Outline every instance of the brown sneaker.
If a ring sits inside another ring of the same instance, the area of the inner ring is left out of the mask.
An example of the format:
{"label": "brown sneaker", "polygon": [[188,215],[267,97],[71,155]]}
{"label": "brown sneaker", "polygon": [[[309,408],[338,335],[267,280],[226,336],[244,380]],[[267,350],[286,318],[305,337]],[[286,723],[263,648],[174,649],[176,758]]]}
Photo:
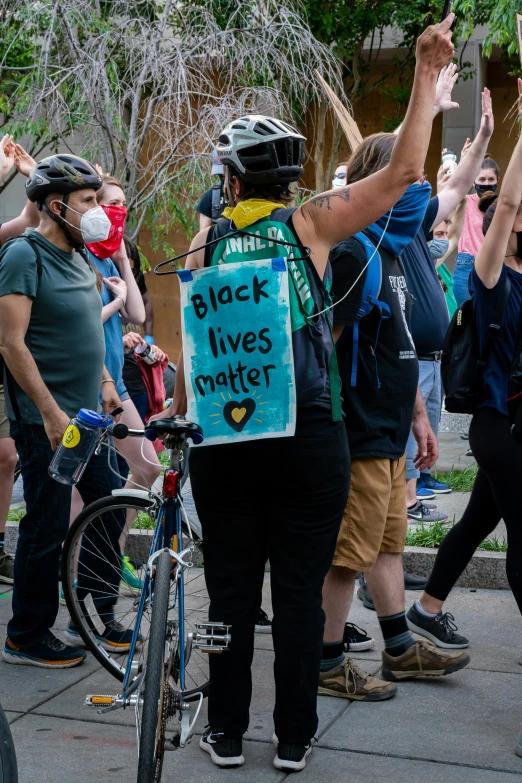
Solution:
{"label": "brown sneaker", "polygon": [[370,675],[357,666],[350,658],[346,658],[342,664],[327,672],[321,672],[318,690],[318,694],[337,697],[357,701],[377,701],[389,699],[396,695],[397,687],[374,677]]}
{"label": "brown sneaker", "polygon": [[450,674],[463,668],[470,663],[470,656],[464,651],[452,651],[439,649],[432,643],[425,639],[420,639],[401,656],[392,657],[384,650],[382,654],[383,661],[382,670],[383,678],[388,681],[393,681],[430,676],[440,676]]}

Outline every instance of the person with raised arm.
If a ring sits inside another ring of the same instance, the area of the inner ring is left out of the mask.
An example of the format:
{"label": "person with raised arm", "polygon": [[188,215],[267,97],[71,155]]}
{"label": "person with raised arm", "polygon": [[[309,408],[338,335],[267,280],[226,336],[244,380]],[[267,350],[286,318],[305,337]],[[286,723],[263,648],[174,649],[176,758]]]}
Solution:
{"label": "person with raised arm", "polygon": [[[338,373],[331,361],[334,349],[331,328],[331,269],[328,258],[332,246],[378,220],[421,176],[430,138],[437,76],[453,56],[450,15],[443,23],[428,28],[417,41],[417,64],[409,107],[388,166],[364,180],[317,195],[295,210],[286,207],[294,198],[289,186],[303,177],[303,136],[284,121],[260,115],[238,118],[225,127],[218,139],[217,152],[225,169],[224,184],[228,207],[212,228],[199,232],[192,243],[186,266],[192,268],[280,257],[282,245],[262,240],[277,236],[298,249],[287,253],[297,413],[295,436],[277,439],[268,438],[196,448],[191,456],[191,482],[198,514],[203,527],[205,574],[211,603],[210,619],[232,625],[233,641],[227,654],[210,657],[209,725],[199,744],[217,766],[231,767],[243,765],[242,738],[248,727],[252,687],[251,674],[255,624],[260,605],[266,559],[270,559],[275,660],[276,703],[274,717],[277,746],[274,767],[286,772],[303,770],[318,728],[317,699],[324,619],[321,606],[323,581],[331,563],[349,487],[350,463],[345,427],[342,421]],[[157,419],[187,412],[182,355],[179,362],[173,406]],[[256,231],[263,249],[239,241],[229,246],[224,236],[232,229]],[[261,478],[269,470],[269,483]],[[202,249],[210,240],[221,240]]]}
{"label": "person with raised arm", "polygon": [[[487,193],[481,197],[480,206],[484,212],[483,227],[485,236],[470,274],[470,289],[480,352],[484,347],[490,324],[494,323],[499,301],[508,293],[498,333],[483,374],[483,390],[482,401],[473,416],[469,433],[470,444],[479,468],[469,503],[463,516],[443,540],[424,594],[410,609],[407,616],[410,629],[445,649],[468,647],[468,640],[454,633],[453,615],[443,612],[444,602],[481,542],[493,532],[501,519],[505,521],[508,544],[506,562],[507,577],[520,611],[522,612],[522,534],[518,488],[522,471],[522,448],[511,436],[507,405],[509,377],[517,341],[522,295],[522,137],[520,137],[513,153],[499,194]],[[522,118],[522,80],[518,78],[519,98],[519,114]]]}

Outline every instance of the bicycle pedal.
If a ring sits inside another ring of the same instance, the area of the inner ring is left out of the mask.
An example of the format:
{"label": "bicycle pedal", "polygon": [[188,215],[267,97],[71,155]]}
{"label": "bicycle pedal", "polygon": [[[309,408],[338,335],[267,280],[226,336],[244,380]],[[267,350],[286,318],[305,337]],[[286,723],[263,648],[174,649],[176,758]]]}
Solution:
{"label": "bicycle pedal", "polygon": [[86,696],[84,706],[98,707],[98,714],[103,714],[118,709],[137,705],[139,700],[138,695],[132,695],[125,700],[121,695],[98,695],[90,694]]}
{"label": "bicycle pedal", "polygon": [[205,653],[220,653],[228,650],[231,639],[230,631],[231,625],[215,622],[206,622],[195,625],[196,631],[193,647]]}
{"label": "bicycle pedal", "polygon": [[119,697],[114,695],[96,695],[90,694],[86,696],[84,706],[103,707],[112,706],[116,704]]}

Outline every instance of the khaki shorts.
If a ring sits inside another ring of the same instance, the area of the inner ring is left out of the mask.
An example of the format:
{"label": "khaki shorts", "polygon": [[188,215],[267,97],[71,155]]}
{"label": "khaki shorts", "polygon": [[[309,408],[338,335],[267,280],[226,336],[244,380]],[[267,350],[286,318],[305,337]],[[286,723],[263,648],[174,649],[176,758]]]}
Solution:
{"label": "khaki shorts", "polygon": [[406,457],[396,460],[377,458],[358,458],[352,460],[351,479],[348,501],[343,517],[332,565],[346,567],[356,571],[366,572],[372,568],[380,552],[393,553],[401,553],[404,549],[407,529],[406,493]]}
{"label": "khaki shorts", "polygon": [[10,437],[10,425],[9,421],[5,412],[5,406],[4,389],[3,385],[0,385],[0,439]]}

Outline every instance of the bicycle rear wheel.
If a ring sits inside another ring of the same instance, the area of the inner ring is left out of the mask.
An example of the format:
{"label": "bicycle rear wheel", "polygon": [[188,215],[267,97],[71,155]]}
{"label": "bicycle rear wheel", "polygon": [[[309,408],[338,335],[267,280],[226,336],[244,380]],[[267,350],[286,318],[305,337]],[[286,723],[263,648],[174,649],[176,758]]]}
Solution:
{"label": "bicycle rear wheel", "polygon": [[18,783],[17,760],[13,740],[5,713],[0,705],[0,783]]}
{"label": "bicycle rear wheel", "polygon": [[[143,614],[139,618],[138,611],[141,595],[141,584],[144,579],[159,506],[157,500],[124,495],[118,495],[102,499],[84,508],[69,530],[62,555],[62,586],[76,636],[105,668],[118,680],[123,681],[131,652],[127,646],[111,646],[103,635],[112,618],[123,626],[123,631],[128,638],[139,622],[138,630],[141,640],[133,655],[134,669],[128,684],[132,683],[147,660],[152,609],[149,591],[145,599]],[[185,608],[184,612],[186,641],[191,633],[196,636],[195,625],[208,619],[208,598],[200,555],[196,549],[193,568],[184,570]],[[186,683],[185,700],[189,701],[202,691],[205,696],[208,690],[208,656],[193,648],[186,670]],[[135,565],[135,589],[122,576],[122,564],[118,541],[120,529],[129,534],[126,517],[134,519],[136,514],[141,534],[136,536],[137,530],[129,536],[128,547]],[[169,619],[177,620],[177,606],[169,609]],[[74,642],[76,637],[67,635],[68,641]],[[85,554],[91,558],[85,563]]]}
{"label": "bicycle rear wheel", "polygon": [[170,646],[167,642],[167,620],[170,598],[172,558],[166,550],[160,554],[155,563],[156,571],[154,583],[154,592],[150,626],[149,645],[145,671],[144,686],[138,694],[142,705],[137,706],[139,747],[137,783],[156,783],[160,780],[163,762],[166,724],[167,722],[165,701],[168,697],[169,688],[166,683],[169,657],[171,653]]}

